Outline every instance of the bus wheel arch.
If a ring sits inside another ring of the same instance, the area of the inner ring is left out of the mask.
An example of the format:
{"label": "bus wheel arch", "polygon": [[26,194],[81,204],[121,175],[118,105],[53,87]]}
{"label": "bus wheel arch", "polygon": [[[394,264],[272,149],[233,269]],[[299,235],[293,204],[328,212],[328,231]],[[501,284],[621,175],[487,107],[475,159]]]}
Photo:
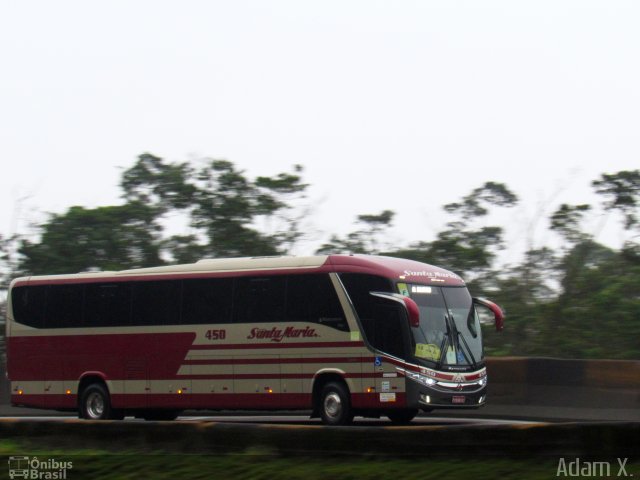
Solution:
{"label": "bus wheel arch", "polygon": [[79,417],[84,419],[91,420],[121,419],[125,417],[123,411],[112,408],[110,391],[105,378],[99,374],[88,374],[81,377],[78,389],[78,409]]}
{"label": "bus wheel arch", "polygon": [[340,373],[334,372],[326,372],[317,376],[314,380],[312,393],[313,405],[313,410],[312,417],[320,417],[325,425],[346,425],[351,423],[354,415],[351,403],[351,390],[346,380]]}

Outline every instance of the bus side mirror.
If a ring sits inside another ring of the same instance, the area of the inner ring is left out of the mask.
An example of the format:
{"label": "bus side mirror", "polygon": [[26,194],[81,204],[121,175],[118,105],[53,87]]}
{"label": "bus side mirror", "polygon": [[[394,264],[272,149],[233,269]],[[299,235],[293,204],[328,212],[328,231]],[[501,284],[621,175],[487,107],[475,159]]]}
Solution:
{"label": "bus side mirror", "polygon": [[488,309],[493,313],[494,317],[494,322],[496,331],[502,331],[504,327],[504,314],[501,308],[496,304],[486,299],[482,298],[473,298],[474,305],[478,305]]}
{"label": "bus side mirror", "polygon": [[420,315],[419,308],[416,302],[410,298],[399,294],[394,293],[382,292],[370,292],[371,295],[381,298],[393,301],[399,303],[403,305],[407,313],[409,321],[411,327],[419,327],[420,323]]}

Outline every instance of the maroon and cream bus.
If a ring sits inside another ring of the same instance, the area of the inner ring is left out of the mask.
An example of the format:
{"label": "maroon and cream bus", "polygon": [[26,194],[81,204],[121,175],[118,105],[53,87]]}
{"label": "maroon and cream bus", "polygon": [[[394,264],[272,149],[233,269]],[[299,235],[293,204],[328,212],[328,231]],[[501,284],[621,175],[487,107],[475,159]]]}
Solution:
{"label": "maroon and cream bus", "polygon": [[18,278],[10,286],[7,325],[7,359],[12,405],[76,411],[85,419],[122,419],[126,414],[151,419],[174,419],[184,409],[305,409],[332,425],[348,424],[355,415],[374,417],[385,415],[395,422],[408,422],[421,410],[478,408],[485,403],[487,378],[483,355],[482,333],[476,305],[489,309],[497,330],[502,328],[503,316],[499,307],[484,299],[473,299],[459,275],[427,264],[391,257],[356,255],[331,255],[307,257],[273,257],[203,260],[193,264],[108,272]]}

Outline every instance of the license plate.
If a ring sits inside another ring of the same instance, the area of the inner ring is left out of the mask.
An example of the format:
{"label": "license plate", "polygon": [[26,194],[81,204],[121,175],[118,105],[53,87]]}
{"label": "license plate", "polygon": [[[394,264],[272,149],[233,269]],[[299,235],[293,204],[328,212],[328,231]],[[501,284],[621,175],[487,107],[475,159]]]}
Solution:
{"label": "license plate", "polygon": [[455,404],[464,404],[466,400],[466,397],[464,396],[453,396],[452,399],[452,403]]}

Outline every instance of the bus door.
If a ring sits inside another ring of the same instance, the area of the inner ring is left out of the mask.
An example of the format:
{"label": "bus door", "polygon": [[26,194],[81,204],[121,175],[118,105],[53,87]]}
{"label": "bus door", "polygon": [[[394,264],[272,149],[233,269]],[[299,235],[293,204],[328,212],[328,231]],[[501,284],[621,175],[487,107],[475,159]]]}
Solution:
{"label": "bus door", "polygon": [[396,364],[389,360],[388,356],[400,360],[407,358],[410,343],[409,330],[406,313],[404,307],[395,301],[379,298],[373,314],[373,321],[368,336],[372,345],[378,352],[374,359],[373,366],[375,382],[375,390],[378,404],[383,407],[404,406],[405,379],[397,371]]}

